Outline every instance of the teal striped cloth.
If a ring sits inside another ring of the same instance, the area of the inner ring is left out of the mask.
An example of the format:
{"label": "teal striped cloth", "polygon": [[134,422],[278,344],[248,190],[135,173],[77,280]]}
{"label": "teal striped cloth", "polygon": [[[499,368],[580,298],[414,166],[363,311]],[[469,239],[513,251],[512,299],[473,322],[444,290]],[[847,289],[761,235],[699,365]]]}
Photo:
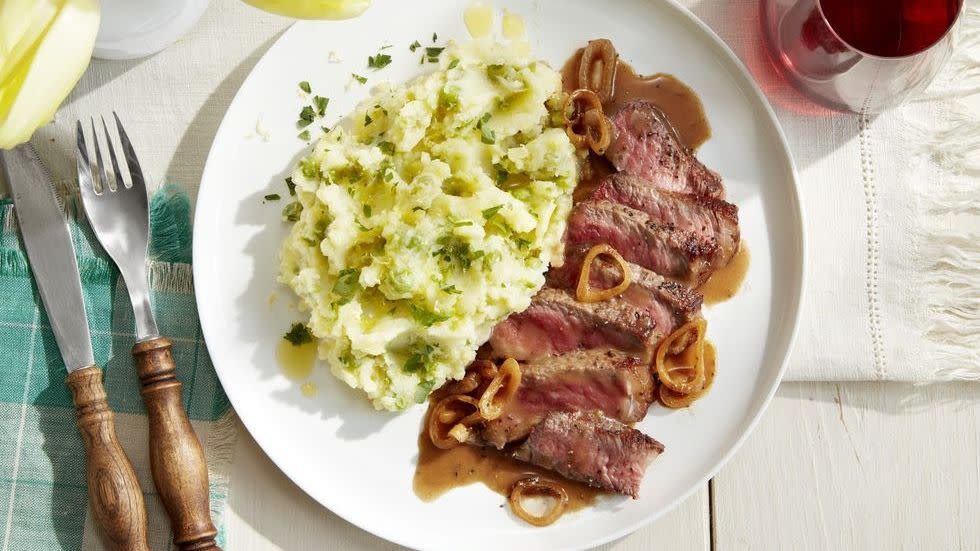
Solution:
{"label": "teal striped cloth", "polygon": [[[75,426],[75,415],[69,390],[64,383],[66,372],[44,310],[37,296],[18,235],[15,210],[8,200],[0,200],[0,429],[0,519],[3,551],[97,550],[105,548],[88,510],[83,447]],[[219,527],[219,545],[224,541],[220,520],[227,500],[227,477],[236,431],[229,404],[215,374],[202,337],[193,292],[190,265],[190,210],[187,196],[171,185],[154,194],[151,204],[151,286],[153,303],[161,333],[172,340],[178,378],[183,382],[183,401],[207,455],[210,473],[212,514]],[[123,281],[79,215],[77,202],[69,200],[67,206],[74,240],[96,361],[105,368],[105,384],[121,442],[133,463],[146,498],[151,549],[170,549],[172,536],[166,514],[155,492],[148,461],[146,417],[130,352],[136,338],[132,313]]]}

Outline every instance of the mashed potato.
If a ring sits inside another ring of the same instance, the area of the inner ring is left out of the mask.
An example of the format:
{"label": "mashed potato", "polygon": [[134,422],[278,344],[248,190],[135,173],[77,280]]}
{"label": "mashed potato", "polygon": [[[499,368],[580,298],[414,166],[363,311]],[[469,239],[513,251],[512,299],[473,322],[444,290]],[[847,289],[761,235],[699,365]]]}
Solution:
{"label": "mashed potato", "polygon": [[318,340],[320,357],[328,363],[334,375],[352,387],[363,389],[377,408],[397,410],[425,400],[430,391],[447,380],[461,377],[495,323],[513,312],[525,309],[544,282],[543,274],[558,250],[577,177],[576,153],[562,127],[554,122],[561,76],[549,66],[500,44],[473,43],[462,46],[451,45],[441,56],[439,70],[403,86],[380,88],[352,114],[346,129],[339,126],[326,133],[292,174],[302,211],[282,249],[280,280],[294,290],[311,317],[308,326]]}

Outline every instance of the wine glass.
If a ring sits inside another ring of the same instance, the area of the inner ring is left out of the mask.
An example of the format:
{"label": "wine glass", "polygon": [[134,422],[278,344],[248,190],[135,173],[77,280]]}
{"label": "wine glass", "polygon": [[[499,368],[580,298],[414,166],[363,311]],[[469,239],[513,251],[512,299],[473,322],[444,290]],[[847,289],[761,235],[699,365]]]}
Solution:
{"label": "wine glass", "polygon": [[778,70],[810,99],[832,109],[864,113],[876,113],[902,102],[908,97],[925,89],[951,55],[953,43],[952,30],[962,11],[963,0],[761,0],[760,18],[769,53]]}

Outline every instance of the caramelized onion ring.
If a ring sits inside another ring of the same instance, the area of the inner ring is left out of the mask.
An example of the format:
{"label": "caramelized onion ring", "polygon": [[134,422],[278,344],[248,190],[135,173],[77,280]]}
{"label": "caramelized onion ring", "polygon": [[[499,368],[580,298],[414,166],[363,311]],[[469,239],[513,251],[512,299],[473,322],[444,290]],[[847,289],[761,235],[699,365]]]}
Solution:
{"label": "caramelized onion ring", "polygon": [[563,110],[563,116],[566,128],[566,132],[575,147],[579,149],[587,147],[599,155],[604,154],[612,140],[614,128],[611,122],[603,113],[601,102],[598,95],[593,91],[586,89],[578,89],[568,95]]}
{"label": "caramelized onion ring", "polygon": [[[704,342],[706,326],[706,321],[702,318],[698,318],[687,323],[676,330],[659,344],[656,353],[655,364],[658,377],[663,385],[673,391],[682,394],[690,394],[701,390],[705,384],[704,357]],[[666,365],[666,357],[673,342],[680,338],[690,338],[689,334],[694,331],[694,339],[688,346],[694,346],[694,361],[692,366],[686,366],[670,368]],[[692,371],[691,375],[684,380],[675,377],[675,371]]]}
{"label": "caramelized onion ring", "polygon": [[710,362],[705,367],[705,383],[701,390],[687,394],[678,393],[661,384],[659,388],[659,399],[662,404],[668,408],[677,409],[690,406],[693,402],[705,395],[712,385],[715,374],[715,362]]}
{"label": "caramelized onion ring", "polygon": [[600,99],[594,91],[584,88],[580,88],[568,94],[563,108],[564,120],[566,124],[571,124],[577,122],[582,115],[588,111],[597,110],[602,112],[602,104]]}
{"label": "caramelized onion ring", "polygon": [[[540,527],[549,525],[555,522],[563,513],[569,500],[567,493],[564,488],[555,482],[539,479],[536,475],[516,481],[512,487],[508,499],[509,503],[514,514],[532,525]],[[522,502],[526,495],[549,495],[555,499],[554,505],[542,516],[535,516],[525,509]]]}
{"label": "caramelized onion ring", "polygon": [[[589,249],[583,260],[576,289],[576,299],[580,302],[591,303],[604,301],[620,295],[632,284],[632,273],[626,262],[617,250],[608,244],[598,244]],[[590,283],[590,277],[592,266],[595,260],[600,254],[607,254],[615,260],[623,274],[623,280],[618,284],[610,288],[597,291],[592,289]]]}
{"label": "caramelized onion ring", "polygon": [[588,147],[598,155],[604,155],[612,140],[613,136],[613,127],[611,122],[600,110],[592,110],[583,114],[582,119],[583,125],[588,137]]}
{"label": "caramelized onion ring", "polygon": [[503,414],[504,406],[514,397],[521,382],[521,372],[518,362],[511,357],[504,361],[480,398],[478,404],[478,408],[483,420],[490,421],[498,418]]}
{"label": "caramelized onion ring", "polygon": [[[479,417],[479,407],[475,398],[463,395],[451,395],[439,401],[430,412],[428,422],[428,433],[433,445],[441,449],[449,449],[462,443],[450,433],[455,430],[459,432],[457,425],[469,426],[467,421],[475,416]],[[471,407],[476,413],[466,414]]]}
{"label": "caramelized onion ring", "polygon": [[431,402],[436,402],[448,396],[460,394],[469,394],[478,388],[481,382],[480,376],[478,372],[471,369],[466,372],[463,378],[459,380],[449,381],[431,394],[430,399]]}
{"label": "caramelized onion ring", "polygon": [[602,103],[608,102],[614,94],[615,78],[617,67],[617,53],[611,41],[607,39],[598,39],[590,41],[583,51],[580,62],[578,76],[578,87],[593,90],[599,97]]}

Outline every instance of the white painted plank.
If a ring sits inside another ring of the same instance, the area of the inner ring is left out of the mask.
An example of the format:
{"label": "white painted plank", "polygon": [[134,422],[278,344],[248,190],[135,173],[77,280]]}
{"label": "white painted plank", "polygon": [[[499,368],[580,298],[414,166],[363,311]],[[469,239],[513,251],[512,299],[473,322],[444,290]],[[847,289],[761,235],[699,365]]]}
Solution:
{"label": "white painted plank", "polygon": [[[349,524],[318,504],[296,486],[271,462],[242,427],[231,476],[230,501],[225,520],[228,539],[227,548],[242,551],[333,549],[340,551],[400,551],[404,549],[375,537]],[[669,549],[680,551],[707,551],[709,547],[708,497],[706,487],[662,519],[630,536],[601,547],[599,551],[644,551],[663,547],[663,542],[670,542]]]}
{"label": "white painted plank", "polygon": [[798,383],[783,385],[753,436],[713,482],[715,545],[717,550],[764,549],[822,550],[831,549],[898,549],[980,550],[980,384],[958,384],[915,386],[893,383]]}

